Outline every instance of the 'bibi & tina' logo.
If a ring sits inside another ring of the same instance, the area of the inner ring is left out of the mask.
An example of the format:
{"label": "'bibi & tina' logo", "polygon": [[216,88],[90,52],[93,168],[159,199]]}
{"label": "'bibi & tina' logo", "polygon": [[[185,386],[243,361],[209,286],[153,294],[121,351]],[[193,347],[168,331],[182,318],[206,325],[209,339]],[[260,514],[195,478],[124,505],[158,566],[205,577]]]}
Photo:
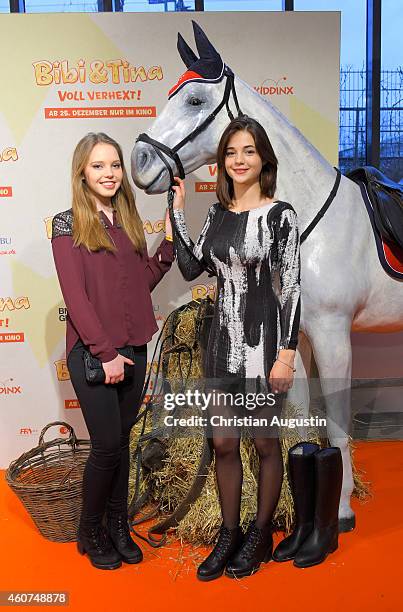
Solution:
{"label": "'bibi & tina' logo", "polygon": [[6,309],[10,311],[18,310],[23,309],[30,309],[30,302],[28,296],[22,296],[15,298],[8,296],[6,297],[0,297],[0,312],[4,312]]}
{"label": "'bibi & tina' logo", "polygon": [[17,149],[14,147],[6,147],[2,152],[0,149],[0,162],[16,161],[19,159]]}
{"label": "'bibi & tina' logo", "polygon": [[70,375],[68,370],[66,360],[62,359],[55,362],[54,363],[56,370],[57,377],[59,381],[65,381],[70,380]]}
{"label": "'bibi & tina' logo", "polygon": [[[165,219],[160,219],[153,221],[148,219],[143,222],[143,226],[144,230],[147,235],[159,233],[164,231],[165,227]],[[53,215],[44,219],[46,234],[48,239],[52,239],[52,225]]]}

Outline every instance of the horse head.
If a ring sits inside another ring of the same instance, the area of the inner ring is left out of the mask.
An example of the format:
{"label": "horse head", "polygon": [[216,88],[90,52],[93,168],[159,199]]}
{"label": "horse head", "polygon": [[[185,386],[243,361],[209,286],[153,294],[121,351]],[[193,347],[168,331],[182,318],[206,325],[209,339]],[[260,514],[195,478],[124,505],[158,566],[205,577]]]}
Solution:
{"label": "horse head", "polygon": [[[199,58],[178,33],[177,49],[187,69],[169,91],[168,102],[147,133],[140,135],[133,149],[131,157],[131,171],[135,184],[149,194],[163,193],[169,189],[174,175],[183,177],[206,163],[215,163],[217,143],[225,126],[233,115],[229,106],[229,100],[232,92],[236,107],[239,113],[234,86],[234,76],[199,25],[193,21],[194,36]],[[228,113],[219,113],[225,106]],[[198,143],[192,143],[196,138]]]}

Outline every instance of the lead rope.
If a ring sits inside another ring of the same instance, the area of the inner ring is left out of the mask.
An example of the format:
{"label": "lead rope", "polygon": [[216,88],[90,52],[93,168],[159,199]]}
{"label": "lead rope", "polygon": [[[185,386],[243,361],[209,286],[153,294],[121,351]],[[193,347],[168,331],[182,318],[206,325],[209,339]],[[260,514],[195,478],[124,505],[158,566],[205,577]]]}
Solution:
{"label": "lead rope", "polygon": [[[134,457],[136,468],[136,474],[134,492],[128,511],[130,526],[131,531],[139,538],[147,542],[153,547],[159,547],[165,544],[166,539],[166,535],[158,539],[141,535],[133,527],[154,517],[158,514],[160,505],[159,502],[156,506],[150,513],[138,519],[133,518],[146,502],[148,497],[147,491],[140,496],[140,484],[142,461],[142,444],[152,437],[158,436],[162,430],[153,430],[147,434],[144,433],[146,428],[147,416],[152,408],[152,400],[157,393],[157,385],[161,369],[161,363],[164,355],[175,351],[168,349],[164,352],[164,346],[167,341],[174,340],[175,334],[175,329],[162,340],[161,339],[168,323],[173,317],[177,310],[170,313],[164,323],[157,340],[151,360],[151,364],[154,362],[157,350],[160,344],[160,351],[155,376],[155,381],[154,390],[145,407],[135,420],[135,425],[143,419],[141,431],[139,435]],[[148,375],[144,385],[140,403],[142,405],[148,388],[150,383],[152,372],[151,366]],[[187,375],[183,383],[186,384],[190,375],[192,364],[192,357],[191,350],[187,349],[190,356],[190,362]],[[180,355],[179,357],[180,372],[182,373]],[[184,350],[181,346],[181,352]],[[187,307],[187,304],[182,307]]]}
{"label": "lead rope", "polygon": [[[192,259],[196,259],[208,274],[209,278],[210,277],[216,276],[216,271],[205,263],[204,260],[198,259],[194,253],[192,248],[186,242],[177,228],[175,219],[174,215],[173,202],[175,197],[175,193],[171,186],[167,193],[167,204],[169,212],[173,230],[174,238],[180,240],[181,244],[183,244],[188,253]],[[175,245],[175,239],[174,241],[174,247]]]}

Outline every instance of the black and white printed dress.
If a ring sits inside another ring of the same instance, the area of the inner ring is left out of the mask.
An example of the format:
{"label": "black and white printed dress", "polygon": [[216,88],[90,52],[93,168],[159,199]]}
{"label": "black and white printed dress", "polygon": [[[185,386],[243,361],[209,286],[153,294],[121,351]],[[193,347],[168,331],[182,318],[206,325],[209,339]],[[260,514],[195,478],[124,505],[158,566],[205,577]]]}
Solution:
{"label": "black and white printed dress", "polygon": [[173,210],[174,243],[178,265],[185,279],[193,280],[207,269],[217,277],[217,288],[215,308],[204,365],[205,378],[224,379],[228,377],[266,381],[279,349],[296,349],[300,314],[300,272],[299,237],[296,214],[292,206],[284,202],[278,201],[251,210],[238,213],[227,210],[218,202],[210,207],[207,218],[196,244],[189,238],[183,210]]}

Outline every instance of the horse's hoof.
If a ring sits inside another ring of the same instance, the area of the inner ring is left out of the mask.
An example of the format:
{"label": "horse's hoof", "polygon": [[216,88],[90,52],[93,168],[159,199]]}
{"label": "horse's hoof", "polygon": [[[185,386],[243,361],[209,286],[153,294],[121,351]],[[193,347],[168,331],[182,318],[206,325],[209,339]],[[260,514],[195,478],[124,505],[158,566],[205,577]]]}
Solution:
{"label": "horse's hoof", "polygon": [[349,532],[350,531],[354,530],[356,523],[355,515],[354,514],[350,517],[342,518],[340,518],[338,523],[339,525],[339,533]]}

